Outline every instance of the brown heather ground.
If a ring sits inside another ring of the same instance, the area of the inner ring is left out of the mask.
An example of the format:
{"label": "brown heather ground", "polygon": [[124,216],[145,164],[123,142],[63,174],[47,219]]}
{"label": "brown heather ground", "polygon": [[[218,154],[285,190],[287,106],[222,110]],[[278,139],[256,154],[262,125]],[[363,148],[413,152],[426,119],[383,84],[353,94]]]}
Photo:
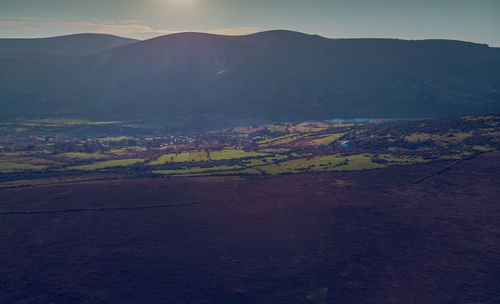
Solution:
{"label": "brown heather ground", "polygon": [[488,153],[464,162],[442,162],[354,172],[314,173],[272,177],[148,179],[92,182],[0,190],[0,303],[420,303],[500,303],[500,153]]}

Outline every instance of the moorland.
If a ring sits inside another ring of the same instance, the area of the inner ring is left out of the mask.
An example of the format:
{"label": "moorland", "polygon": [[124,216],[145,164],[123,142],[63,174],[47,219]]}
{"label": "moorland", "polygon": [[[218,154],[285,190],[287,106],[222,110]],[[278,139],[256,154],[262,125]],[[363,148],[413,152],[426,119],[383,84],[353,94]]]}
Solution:
{"label": "moorland", "polygon": [[1,303],[12,303],[496,303],[499,299],[500,252],[499,219],[500,115],[470,115],[438,119],[399,121],[320,121],[265,123],[260,125],[244,125],[207,131],[180,131],[164,129],[156,123],[55,119],[17,120],[1,124],[0,163],[0,269]]}

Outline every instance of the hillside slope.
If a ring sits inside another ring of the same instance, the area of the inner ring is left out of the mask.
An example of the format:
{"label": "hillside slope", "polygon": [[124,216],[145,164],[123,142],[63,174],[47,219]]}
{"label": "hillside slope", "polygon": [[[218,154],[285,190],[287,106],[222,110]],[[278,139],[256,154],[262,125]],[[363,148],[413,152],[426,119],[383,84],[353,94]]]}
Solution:
{"label": "hillside slope", "polygon": [[117,47],[137,42],[137,40],[110,35],[102,34],[76,34],[63,36],[47,38],[21,39],[0,39],[0,56],[30,54],[52,54],[81,55],[90,54]]}
{"label": "hillside slope", "polygon": [[40,115],[62,114],[107,117],[126,117],[223,115],[232,117],[313,119],[340,117],[428,117],[500,111],[500,49],[467,42],[439,40],[409,41],[389,39],[331,39],[287,31],[271,31],[245,36],[221,36],[198,33],[183,33],[164,36],[108,50],[78,59],[50,56],[3,60],[0,64],[0,96],[3,113],[10,116],[31,114]]}

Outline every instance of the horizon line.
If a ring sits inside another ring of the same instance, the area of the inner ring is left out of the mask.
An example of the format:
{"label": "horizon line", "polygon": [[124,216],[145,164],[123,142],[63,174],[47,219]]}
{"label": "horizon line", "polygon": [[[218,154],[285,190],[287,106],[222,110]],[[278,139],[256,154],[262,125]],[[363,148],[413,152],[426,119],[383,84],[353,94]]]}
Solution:
{"label": "horizon line", "polygon": [[215,33],[212,31],[202,31],[190,30],[174,32],[145,39],[141,39],[130,37],[126,35],[119,35],[111,33],[87,32],[83,32],[51,36],[35,37],[0,37],[3,40],[26,40],[49,39],[82,35],[92,35],[111,36],[119,38],[134,40],[138,42],[142,42],[168,36],[184,34],[203,34],[212,36],[229,37],[241,37],[250,36],[263,33],[276,32],[288,32],[312,36],[315,36],[331,40],[352,40],[358,39],[367,40],[389,40],[412,41],[450,41],[470,43],[481,45],[485,45],[491,48],[500,48],[500,46],[493,46],[487,43],[482,42],[462,40],[450,38],[429,38],[417,39],[407,38],[385,37],[328,37],[317,34],[312,34],[293,30],[281,29],[274,29],[272,30],[264,30],[246,34],[225,34]]}

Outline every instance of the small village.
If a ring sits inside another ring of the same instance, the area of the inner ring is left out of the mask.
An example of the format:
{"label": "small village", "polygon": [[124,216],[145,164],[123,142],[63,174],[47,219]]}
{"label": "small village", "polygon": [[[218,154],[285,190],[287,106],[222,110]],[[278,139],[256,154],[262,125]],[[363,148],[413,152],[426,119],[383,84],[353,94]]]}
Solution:
{"label": "small village", "polygon": [[484,115],[439,119],[404,121],[360,121],[281,123],[256,126],[241,126],[217,130],[190,132],[179,132],[142,128],[131,128],[130,124],[119,122],[99,122],[62,120],[25,121],[2,124],[0,128],[4,135],[0,136],[0,177],[2,181],[47,177],[89,176],[96,173],[113,176],[117,174],[133,177],[187,177],[221,175],[238,176],[291,174],[305,172],[367,170],[399,165],[468,158],[480,153],[499,150],[500,141],[500,115]]}

